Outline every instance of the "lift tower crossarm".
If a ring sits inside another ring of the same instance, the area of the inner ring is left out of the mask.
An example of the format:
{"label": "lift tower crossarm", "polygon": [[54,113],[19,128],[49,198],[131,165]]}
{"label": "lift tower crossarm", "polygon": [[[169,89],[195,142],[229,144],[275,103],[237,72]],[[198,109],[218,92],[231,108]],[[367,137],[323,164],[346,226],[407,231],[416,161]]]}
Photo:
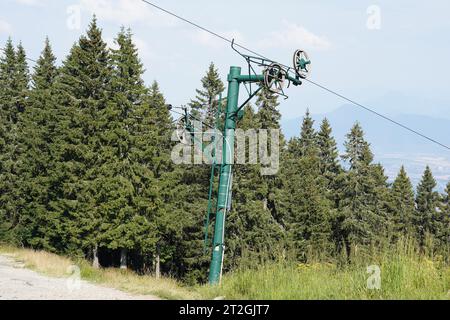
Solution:
{"label": "lift tower crossarm", "polygon": [[[235,77],[234,79],[240,83],[251,83],[264,82],[264,75],[255,75],[249,74],[251,75],[240,75]],[[291,75],[287,75],[287,79],[292,82],[295,86],[298,86],[302,84],[302,83],[298,77],[292,77]],[[228,81],[230,81],[230,77],[231,79],[232,77],[231,73],[228,77]]]}

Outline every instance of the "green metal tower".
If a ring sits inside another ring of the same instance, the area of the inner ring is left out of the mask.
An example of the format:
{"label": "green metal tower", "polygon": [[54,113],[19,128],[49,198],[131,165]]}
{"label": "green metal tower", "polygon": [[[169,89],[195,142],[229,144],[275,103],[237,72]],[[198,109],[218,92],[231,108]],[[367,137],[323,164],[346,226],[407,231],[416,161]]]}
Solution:
{"label": "green metal tower", "polygon": [[[303,50],[297,50],[294,55],[294,67],[290,68],[265,58],[250,56],[242,54],[234,48],[234,40],[231,47],[244,58],[248,65],[249,75],[241,75],[241,67],[231,66],[228,76],[228,90],[222,137],[223,141],[222,148],[222,160],[220,166],[214,233],[212,247],[212,256],[209,273],[209,284],[214,285],[219,284],[221,280],[225,248],[225,224],[227,213],[231,207],[231,196],[234,159],[235,131],[238,122],[242,115],[243,109],[247,104],[263,87],[272,92],[287,98],[283,90],[285,82],[298,86],[302,84],[300,78],[306,78],[310,72],[310,61],[308,55]],[[209,193],[209,201],[206,221],[205,246],[207,242],[208,227],[211,210],[214,173],[217,165],[217,158],[213,162]],[[189,121],[189,116],[185,108],[185,116],[181,120],[180,128],[181,128],[180,140],[186,140],[183,136],[186,131],[194,138],[193,129]],[[240,88],[241,83],[246,86],[249,96],[242,105],[238,107]],[[263,74],[258,74],[254,71],[253,64],[265,68]],[[258,90],[252,91],[252,84],[259,84]],[[219,98],[219,110],[220,112],[222,98]],[[200,142],[194,140],[194,143],[199,143],[203,151],[204,148]]]}
{"label": "green metal tower", "polygon": [[[237,124],[239,111],[258,93],[261,88],[254,92],[241,107],[238,108],[238,103],[240,84],[258,83],[263,84],[269,88],[275,86],[286,79],[297,86],[302,84],[298,72],[295,77],[290,76],[288,72],[283,72],[283,68],[278,64],[273,64],[261,75],[241,75],[241,67],[231,66],[228,78],[228,87],[227,102],[225,114],[225,124],[223,134],[223,142],[222,163],[220,171],[219,186],[217,201],[217,207],[213,243],[212,257],[209,274],[209,283],[213,285],[218,284],[221,279],[225,247],[225,223],[227,210],[230,206],[231,201],[230,197],[232,185],[232,173],[234,161],[234,151],[235,131]],[[309,65],[309,60],[304,59],[299,63],[303,63],[304,66]],[[249,58],[255,58],[246,56],[248,61]]]}

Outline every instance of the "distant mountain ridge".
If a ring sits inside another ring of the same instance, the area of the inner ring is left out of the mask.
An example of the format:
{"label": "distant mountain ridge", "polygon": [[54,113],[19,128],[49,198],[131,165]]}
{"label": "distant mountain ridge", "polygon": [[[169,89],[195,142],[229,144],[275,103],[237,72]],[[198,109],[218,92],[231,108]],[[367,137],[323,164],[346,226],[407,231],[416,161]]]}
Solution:
{"label": "distant mountain ridge", "polygon": [[[325,116],[330,121],[337,143],[342,144],[345,140],[345,135],[348,133],[355,122],[359,122],[362,126],[366,134],[367,139],[371,142],[373,150],[379,152],[386,153],[402,151],[406,152],[413,151],[418,151],[416,147],[420,147],[420,152],[434,152],[441,153],[443,148],[396,125],[369,112],[352,105],[345,105],[329,113],[323,114],[316,114],[312,113],[312,117],[316,122],[317,128]],[[392,117],[393,120],[413,129],[445,144],[450,145],[450,119],[411,114],[401,114]],[[281,121],[284,135],[288,138],[299,135],[302,117],[293,119]]]}
{"label": "distant mountain ridge", "polygon": [[[430,165],[442,191],[450,178],[450,151],[398,126],[367,111],[352,105],[345,105],[327,114],[312,114],[317,129],[325,116],[330,122],[333,129],[333,134],[341,152],[345,149],[343,145],[346,135],[356,121],[360,123],[375,155],[375,160],[381,162],[385,167],[387,175],[392,179],[397,173],[402,163],[407,168],[413,182],[417,184],[426,165]],[[396,114],[392,113],[392,119],[446,145],[450,145],[450,119],[414,114]],[[302,117],[299,118],[281,121],[283,132],[287,139],[299,135]]]}

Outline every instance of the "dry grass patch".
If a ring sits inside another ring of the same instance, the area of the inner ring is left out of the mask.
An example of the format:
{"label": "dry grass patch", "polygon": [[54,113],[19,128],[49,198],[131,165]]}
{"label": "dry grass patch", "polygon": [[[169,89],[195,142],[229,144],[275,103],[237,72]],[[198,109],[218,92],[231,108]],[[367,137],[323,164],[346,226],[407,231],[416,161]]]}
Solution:
{"label": "dry grass patch", "polygon": [[12,257],[17,261],[23,263],[25,267],[46,275],[57,277],[66,277],[70,275],[71,266],[75,265],[79,267],[82,279],[101,285],[117,289],[134,294],[145,295],[153,295],[163,299],[202,299],[201,295],[187,287],[183,287],[176,280],[168,278],[162,278],[158,279],[154,277],[145,275],[141,276],[129,270],[109,269],[95,269],[85,260],[81,260],[75,261],[70,258],[61,256],[43,251],[36,251],[28,249],[18,248],[0,244],[0,254],[8,255]]}
{"label": "dry grass patch", "polygon": [[164,299],[201,299],[202,297],[196,292],[180,285],[176,280],[168,278],[162,278],[158,279],[148,276],[140,276],[130,271],[126,271],[114,269],[107,269],[102,271],[102,283],[131,293],[145,295],[149,294],[157,296]]}
{"label": "dry grass patch", "polygon": [[68,276],[68,270],[70,266],[74,264],[72,260],[68,258],[59,256],[54,254],[43,251],[36,251],[28,249],[20,249],[9,247],[5,247],[1,246],[0,249],[0,253],[5,253],[10,255],[17,261],[23,263],[25,267],[39,272],[48,275],[58,277],[63,277]]}

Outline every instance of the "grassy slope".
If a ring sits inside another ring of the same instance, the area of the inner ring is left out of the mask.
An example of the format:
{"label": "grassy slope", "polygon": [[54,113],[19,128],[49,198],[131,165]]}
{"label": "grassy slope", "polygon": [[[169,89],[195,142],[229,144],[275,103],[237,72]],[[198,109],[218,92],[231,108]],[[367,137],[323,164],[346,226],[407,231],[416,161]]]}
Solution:
{"label": "grassy slope", "polygon": [[35,251],[27,249],[20,249],[8,246],[0,245],[0,253],[12,255],[16,260],[24,263],[26,267],[46,275],[58,277],[66,277],[70,275],[70,266],[75,265],[79,267],[82,279],[94,283],[136,294],[149,295],[153,295],[165,299],[197,299],[201,298],[199,294],[193,290],[182,286],[174,280],[165,278],[159,279],[149,276],[140,276],[130,271],[115,269],[94,269],[86,260],[74,261],[69,258],[60,256],[42,251]]}
{"label": "grassy slope", "polygon": [[[151,294],[167,299],[211,299],[220,296],[230,299],[383,299],[450,299],[450,267],[441,262],[442,257],[427,258],[412,250],[389,250],[375,255],[354,257],[354,263],[343,268],[332,264],[317,263],[313,264],[304,264],[274,263],[262,266],[258,270],[244,269],[225,276],[222,287],[203,286],[194,288],[185,288],[172,279],[158,279],[148,276],[138,276],[132,272],[113,269],[94,270],[85,260],[76,262],[67,258],[44,252],[0,246],[0,253],[13,254],[19,261],[23,261],[26,266],[44,274],[61,277],[66,276],[68,267],[75,264],[80,267],[82,279],[137,294]],[[367,280],[370,275],[367,271],[367,265],[379,265],[381,270],[381,290],[367,290]]]}
{"label": "grassy slope", "polygon": [[[395,248],[374,255],[355,257],[351,265],[339,268],[332,264],[319,263],[315,264],[301,264],[275,263],[263,266],[256,270],[241,270],[225,277],[221,288],[200,287],[200,291],[205,297],[224,296],[229,299],[284,299],[288,300],[317,299],[437,299],[450,299],[450,267],[442,262],[442,256],[432,258],[426,257],[413,250]],[[368,279],[372,273],[367,273],[367,268],[370,264],[380,266],[381,274],[381,290],[369,290],[367,286]]]}

